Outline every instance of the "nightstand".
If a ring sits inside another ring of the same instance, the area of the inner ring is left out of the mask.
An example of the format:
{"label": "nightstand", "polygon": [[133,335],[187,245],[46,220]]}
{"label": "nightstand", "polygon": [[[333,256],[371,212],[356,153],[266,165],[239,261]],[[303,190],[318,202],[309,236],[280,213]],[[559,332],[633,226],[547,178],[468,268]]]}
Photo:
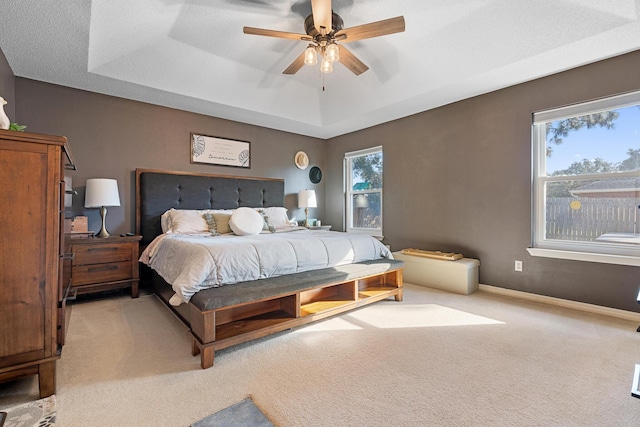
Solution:
{"label": "nightstand", "polygon": [[113,236],[105,238],[71,239],[71,250],[74,256],[72,263],[71,291],[81,294],[132,286],[131,291],[132,298],[138,298],[139,271],[138,264],[140,236]]}
{"label": "nightstand", "polygon": [[322,230],[326,231],[330,230],[332,226],[330,225],[324,225],[320,226],[309,226],[305,228],[308,228],[310,230]]}

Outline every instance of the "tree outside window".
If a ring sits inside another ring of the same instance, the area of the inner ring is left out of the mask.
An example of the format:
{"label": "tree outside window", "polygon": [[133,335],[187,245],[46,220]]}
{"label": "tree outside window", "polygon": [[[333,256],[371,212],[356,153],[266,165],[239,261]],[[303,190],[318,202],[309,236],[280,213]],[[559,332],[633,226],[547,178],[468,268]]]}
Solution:
{"label": "tree outside window", "polygon": [[382,181],[383,159],[381,146],[370,149],[345,154],[346,168],[346,206],[345,219],[347,231],[354,232],[362,232],[377,235],[382,235]]}

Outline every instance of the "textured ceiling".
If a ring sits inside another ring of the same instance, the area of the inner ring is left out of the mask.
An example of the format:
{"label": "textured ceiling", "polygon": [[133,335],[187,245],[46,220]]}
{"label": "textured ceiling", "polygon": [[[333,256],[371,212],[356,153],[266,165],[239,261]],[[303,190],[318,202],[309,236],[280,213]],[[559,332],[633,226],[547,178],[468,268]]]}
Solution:
{"label": "textured ceiling", "polygon": [[242,34],[243,25],[304,34],[303,20],[311,11],[310,0],[1,0],[0,44],[14,75],[326,139],[487,92],[627,52],[640,49],[640,0],[386,0],[333,0],[333,10],[343,18],[346,28],[401,15],[405,16],[406,32],[350,43],[348,48],[371,69],[357,77],[339,63],[323,80],[318,67],[303,67],[295,76],[281,73],[305,48],[306,42]]}

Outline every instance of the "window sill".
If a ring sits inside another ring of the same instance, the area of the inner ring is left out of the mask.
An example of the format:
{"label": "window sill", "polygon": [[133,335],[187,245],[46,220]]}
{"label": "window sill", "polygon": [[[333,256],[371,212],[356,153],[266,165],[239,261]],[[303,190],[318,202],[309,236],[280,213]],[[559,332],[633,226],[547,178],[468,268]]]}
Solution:
{"label": "window sill", "polygon": [[526,248],[530,255],[537,257],[541,257],[572,260],[590,262],[602,263],[633,266],[640,266],[640,256],[616,255],[595,253],[579,252],[553,249],[533,248]]}

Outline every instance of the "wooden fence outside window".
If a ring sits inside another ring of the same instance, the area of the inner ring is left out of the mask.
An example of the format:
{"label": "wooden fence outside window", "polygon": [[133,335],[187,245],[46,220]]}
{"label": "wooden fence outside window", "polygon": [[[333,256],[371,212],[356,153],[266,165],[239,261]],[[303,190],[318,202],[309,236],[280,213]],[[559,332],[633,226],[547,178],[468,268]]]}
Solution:
{"label": "wooden fence outside window", "polygon": [[581,241],[595,241],[597,237],[607,233],[640,233],[640,201],[635,198],[585,198],[566,197],[562,198],[547,198],[546,203],[546,239]]}

